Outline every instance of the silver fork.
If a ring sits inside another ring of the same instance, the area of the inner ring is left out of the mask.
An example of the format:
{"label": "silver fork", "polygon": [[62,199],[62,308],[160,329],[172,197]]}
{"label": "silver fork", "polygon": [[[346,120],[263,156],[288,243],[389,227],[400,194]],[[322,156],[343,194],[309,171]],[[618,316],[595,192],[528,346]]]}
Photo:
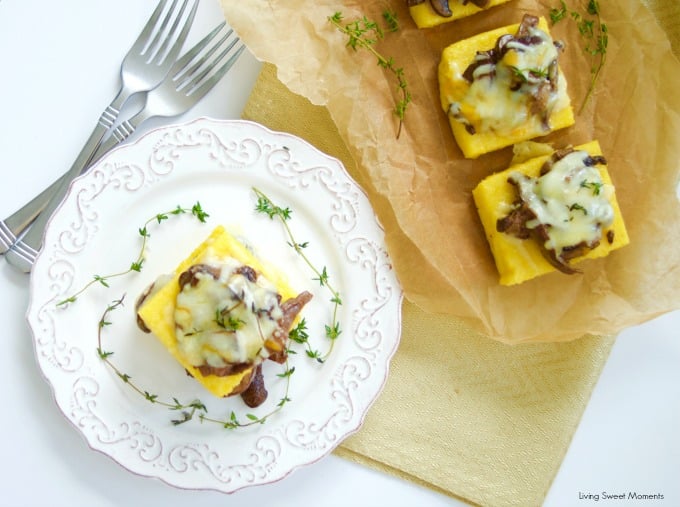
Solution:
{"label": "silver fork", "polygon": [[[122,62],[120,71],[121,85],[119,92],[104,110],[83,148],[68,173],[76,176],[87,166],[105,135],[114,124],[118,117],[123,106],[132,95],[152,89],[167,75],[176,59],[187,36],[198,6],[198,0],[183,0],[181,4],[179,0],[161,0]],[[4,253],[16,242],[18,237],[39,214],[59,188],[62,182],[58,180],[29,203],[0,223],[0,254]],[[187,9],[193,2],[193,8]]]}
{"label": "silver fork", "polygon": [[[121,122],[101,145],[93,158],[97,160],[115,146],[128,138],[140,124],[153,117],[173,117],[184,113],[196,104],[230,69],[246,48],[231,28],[225,30],[227,22],[223,22],[177,61],[165,80],[156,88],[147,94],[144,107],[132,117]],[[223,32],[220,38],[209,47],[206,47]],[[226,57],[228,59],[219,67]]]}
{"label": "silver fork", "polygon": [[[108,138],[100,144],[91,160],[96,161],[113,147],[131,135],[141,123],[153,117],[170,117],[179,115],[187,111],[201,99],[230,69],[245,49],[236,36],[232,37],[234,31],[230,29],[216,42],[206,49],[226,26],[224,21],[177,61],[164,81],[157,87],[147,93],[144,107],[136,114],[116,127]],[[77,176],[68,172],[61,178],[58,193],[53,195],[48,205],[21,239],[13,244],[5,256],[9,263],[25,272],[30,271],[42,245],[42,240],[49,217],[61,202],[68,189],[70,182]]]}

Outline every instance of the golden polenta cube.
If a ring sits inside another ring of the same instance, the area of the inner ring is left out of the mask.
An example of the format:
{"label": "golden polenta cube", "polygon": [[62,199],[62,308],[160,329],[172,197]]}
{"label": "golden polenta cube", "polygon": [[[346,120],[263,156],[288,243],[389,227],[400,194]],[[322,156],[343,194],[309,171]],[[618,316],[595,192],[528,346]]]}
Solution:
{"label": "golden polenta cube", "polygon": [[169,352],[185,369],[193,377],[211,393],[218,397],[224,397],[234,393],[242,387],[242,383],[248,383],[253,372],[254,366],[233,374],[222,376],[204,373],[190,361],[180,348],[177,331],[176,308],[180,288],[179,277],[191,267],[205,262],[209,259],[224,258],[233,259],[263,275],[274,284],[283,301],[297,296],[285,281],[284,277],[260,261],[240,242],[226,231],[222,226],[218,226],[212,232],[186,259],[181,262],[166,282],[154,289],[142,303],[138,310],[138,315],[148,330],[166,347]]}
{"label": "golden polenta cube", "polygon": [[[411,0],[409,3],[409,10],[410,14],[418,28],[428,28],[467,17],[495,6],[509,2],[511,0],[489,0],[485,7],[480,7],[471,1],[467,3],[463,3],[458,0],[422,0],[418,2]],[[433,5],[434,1],[437,6],[437,10],[450,12],[450,15],[443,15],[438,12]]]}
{"label": "golden polenta cube", "polygon": [[454,137],[465,157],[473,159],[481,155],[573,125],[574,119],[565,78],[557,63],[562,44],[552,41],[545,18],[525,15],[521,23],[489,31],[455,43],[444,49],[438,71],[441,105],[448,117]]}
{"label": "golden polenta cube", "polygon": [[[583,145],[551,155],[537,157],[515,165],[504,171],[488,176],[473,190],[473,196],[500,278],[501,285],[515,285],[558,269],[568,272],[575,272],[570,266],[585,259],[601,258],[630,242],[610,177],[597,140]],[[520,205],[520,200],[531,210],[524,224],[517,224],[514,230],[498,230],[508,227],[507,219],[527,209]],[[556,267],[554,257],[566,251],[565,265]],[[524,237],[518,233],[523,225],[532,236]],[[535,232],[542,228],[546,234],[536,236]],[[547,164],[552,164],[550,170],[542,176]]]}

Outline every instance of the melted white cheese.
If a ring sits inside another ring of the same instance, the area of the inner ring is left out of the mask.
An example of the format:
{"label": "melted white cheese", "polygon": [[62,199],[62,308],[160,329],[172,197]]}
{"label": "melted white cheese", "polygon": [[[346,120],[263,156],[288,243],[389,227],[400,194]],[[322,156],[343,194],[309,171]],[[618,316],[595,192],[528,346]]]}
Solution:
{"label": "melted white cheese", "polygon": [[[526,45],[513,40],[506,45],[507,50],[500,62],[479,65],[473,72],[473,80],[461,101],[450,101],[449,113],[461,123],[473,125],[476,131],[494,132],[499,135],[510,135],[514,129],[533,122],[532,130],[542,130],[546,128],[540,115],[531,114],[532,93],[536,91],[539,83],[544,81],[550,65],[557,60],[558,52],[550,36],[540,28],[530,27],[529,36],[540,38],[540,43]],[[566,85],[563,79],[557,79],[557,89],[550,94],[546,106],[548,114],[552,111],[561,109],[567,105]],[[517,82],[520,73],[524,82],[518,90],[512,90],[513,84]],[[485,58],[483,55],[477,54],[476,59]],[[463,80],[463,76],[459,73],[457,78]]]}
{"label": "melted white cheese", "polygon": [[531,229],[545,224],[548,238],[544,245],[546,249],[555,251],[559,258],[564,248],[584,243],[593,248],[600,240],[603,229],[611,225],[614,219],[614,211],[610,201],[613,190],[613,186],[604,184],[596,167],[586,166],[584,160],[590,155],[583,151],[573,151],[562,159],[554,163],[550,171],[535,179],[515,170],[509,178],[517,185],[520,197],[537,217],[527,222],[527,227]]}
{"label": "melted white cheese", "polygon": [[258,362],[268,356],[264,343],[278,327],[278,321],[282,316],[277,290],[273,284],[262,275],[258,276],[256,282],[251,282],[245,275],[235,272],[242,265],[233,258],[203,262],[221,270],[219,278],[215,279],[209,274],[200,273],[196,275],[199,282],[193,287],[188,283],[181,289],[177,297],[175,310],[176,334],[179,350],[192,365],[199,366],[205,364],[215,367],[221,367],[231,364]]}

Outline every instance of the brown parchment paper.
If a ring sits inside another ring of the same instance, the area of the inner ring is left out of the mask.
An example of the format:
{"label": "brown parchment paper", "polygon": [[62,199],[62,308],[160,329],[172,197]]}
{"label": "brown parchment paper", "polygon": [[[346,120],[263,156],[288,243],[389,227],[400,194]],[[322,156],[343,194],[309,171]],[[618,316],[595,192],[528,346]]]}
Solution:
{"label": "brown parchment paper", "polygon": [[[518,22],[525,12],[547,16],[555,1],[516,0],[464,20],[421,31],[411,22],[404,0],[245,0],[221,2],[227,19],[258,59],[275,64],[279,79],[293,91],[327,108],[360,171],[359,182],[365,187],[386,230],[387,245],[407,298],[427,311],[456,315],[477,331],[506,343],[570,340],[588,334],[612,334],[680,306],[680,205],[676,194],[680,170],[680,65],[656,20],[639,0],[600,3],[610,33],[607,61],[595,93],[573,127],[543,138],[557,147],[597,139],[603,147],[632,243],[604,259],[581,264],[582,274],[571,276],[553,273],[511,288],[501,286],[469,192],[486,174],[506,168],[511,158],[510,148],[472,161],[464,159],[456,146],[439,103],[436,71],[441,50],[452,42],[492,28]],[[388,35],[377,47],[403,67],[413,97],[400,138],[396,139],[397,123],[392,111],[398,95],[391,74],[378,67],[374,58],[364,51],[355,52],[346,47],[346,38],[327,22],[326,17],[340,10],[348,21],[364,15],[378,20],[387,4],[397,12],[402,29]],[[590,65],[575,24],[565,19],[553,28],[553,35],[567,43],[561,63],[575,108],[579,107],[590,78]]]}

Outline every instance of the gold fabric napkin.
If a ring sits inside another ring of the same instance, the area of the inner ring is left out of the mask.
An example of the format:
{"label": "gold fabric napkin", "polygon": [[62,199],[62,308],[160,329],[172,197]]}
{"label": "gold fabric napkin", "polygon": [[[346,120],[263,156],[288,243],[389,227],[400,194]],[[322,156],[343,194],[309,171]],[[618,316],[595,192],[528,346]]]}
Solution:
{"label": "gold fabric napkin", "polygon": [[[473,504],[488,506],[537,506],[542,503],[563,458],[613,344],[615,338],[587,336],[568,343],[548,343],[508,346],[472,331],[459,318],[427,313],[412,303],[404,300],[401,344],[393,360],[389,377],[383,392],[370,411],[361,430],[346,440],[336,451],[338,455],[424,485]],[[243,113],[243,117],[302,137],[323,151],[341,159],[349,171],[366,190],[375,208],[385,205],[371,190],[370,182],[363,180],[328,111],[291,92],[278,80],[273,66],[266,63]],[[657,15],[668,32],[676,54],[680,45],[680,5],[673,1],[643,0]],[[391,219],[390,213],[381,215],[383,221]]]}

